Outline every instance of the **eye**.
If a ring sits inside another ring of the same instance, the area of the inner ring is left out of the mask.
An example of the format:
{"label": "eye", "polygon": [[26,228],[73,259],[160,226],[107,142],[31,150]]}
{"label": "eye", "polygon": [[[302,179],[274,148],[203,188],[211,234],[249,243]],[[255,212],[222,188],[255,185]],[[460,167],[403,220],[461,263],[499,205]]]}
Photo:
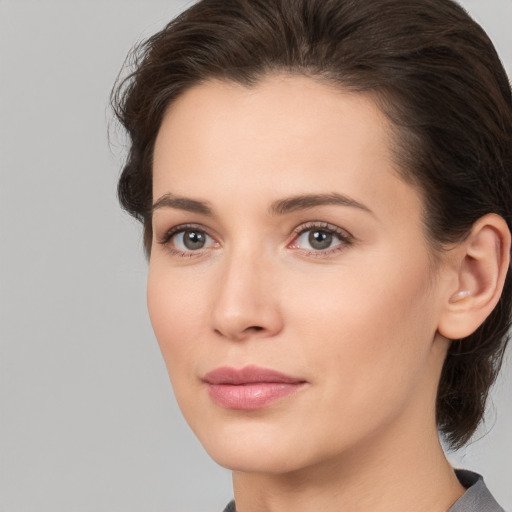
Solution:
{"label": "eye", "polygon": [[323,250],[327,249],[331,247],[333,243],[337,242],[339,243],[341,241],[335,239],[334,235],[328,231],[316,229],[310,229],[302,234],[297,241],[298,245],[304,245],[306,242],[313,250]]}
{"label": "eye", "polygon": [[181,256],[190,256],[195,253],[199,253],[203,250],[209,249],[218,246],[217,242],[203,229],[193,226],[178,226],[168,231],[159,243],[166,246],[172,254],[175,254]]}
{"label": "eye", "polygon": [[351,243],[352,237],[345,231],[335,226],[323,223],[310,225],[302,226],[296,230],[296,237],[289,248],[305,250],[310,253],[314,252],[321,253],[329,253],[343,248]]}
{"label": "eye", "polygon": [[194,229],[194,230],[191,229],[175,234],[173,238],[172,238],[177,249],[185,251],[189,250],[192,251],[203,249],[206,245],[209,238],[207,234],[201,231]]}

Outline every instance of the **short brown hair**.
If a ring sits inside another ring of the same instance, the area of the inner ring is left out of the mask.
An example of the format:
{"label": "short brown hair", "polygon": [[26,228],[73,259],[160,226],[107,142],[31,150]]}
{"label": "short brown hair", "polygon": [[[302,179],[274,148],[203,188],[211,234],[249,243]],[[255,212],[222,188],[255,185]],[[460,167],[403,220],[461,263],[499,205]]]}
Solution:
{"label": "short brown hair", "polygon": [[[165,28],[135,48],[130,75],[118,81],[111,97],[114,111],[130,137],[131,147],[117,187],[122,206],[144,224],[145,247],[148,255],[151,247],[152,161],[153,147],[166,107],[191,86],[212,78],[237,82],[250,87],[267,74],[276,71],[298,73],[335,84],[344,89],[371,92],[396,129],[398,154],[403,178],[416,185],[424,197],[426,234],[432,246],[437,249],[463,238],[477,219],[490,212],[499,214],[512,226],[512,100],[510,84],[493,45],[483,30],[457,3],[450,0],[201,0],[168,24]],[[469,440],[482,418],[488,392],[499,370],[508,338],[512,307],[512,283],[509,269],[500,302],[485,322],[468,338],[452,341],[441,375],[437,400],[437,425],[450,445],[457,448]]]}

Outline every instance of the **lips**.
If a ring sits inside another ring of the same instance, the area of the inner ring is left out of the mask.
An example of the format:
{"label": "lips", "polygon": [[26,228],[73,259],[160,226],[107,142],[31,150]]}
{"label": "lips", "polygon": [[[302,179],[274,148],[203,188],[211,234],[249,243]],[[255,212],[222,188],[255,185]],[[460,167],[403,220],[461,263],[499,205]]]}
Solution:
{"label": "lips", "polygon": [[294,393],[306,384],[305,380],[287,375],[274,370],[252,366],[248,366],[241,369],[226,367],[217,368],[204,376],[203,381],[206,385],[211,399],[218,405],[227,409],[252,410],[263,408],[278,400]]}

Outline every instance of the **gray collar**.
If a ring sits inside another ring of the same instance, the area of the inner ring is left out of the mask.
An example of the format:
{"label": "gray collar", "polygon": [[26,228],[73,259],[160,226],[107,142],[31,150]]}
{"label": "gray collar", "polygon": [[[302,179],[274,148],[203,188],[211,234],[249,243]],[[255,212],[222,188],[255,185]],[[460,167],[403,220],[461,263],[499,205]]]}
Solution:
{"label": "gray collar", "polygon": [[484,482],[482,476],[467,470],[455,470],[457,476],[461,484],[467,488],[466,492],[453,504],[447,512],[505,512],[494,499]]}

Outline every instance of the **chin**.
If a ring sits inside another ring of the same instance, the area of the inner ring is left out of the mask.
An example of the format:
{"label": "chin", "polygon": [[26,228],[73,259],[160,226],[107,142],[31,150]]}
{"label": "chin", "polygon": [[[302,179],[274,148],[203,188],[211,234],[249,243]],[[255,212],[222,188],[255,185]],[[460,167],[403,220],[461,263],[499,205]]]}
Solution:
{"label": "chin", "polygon": [[214,461],[225,468],[235,471],[254,473],[270,473],[274,474],[287,473],[298,469],[307,464],[304,456],[306,452],[303,438],[301,443],[295,441],[296,436],[289,432],[277,432],[273,429],[263,429],[257,425],[252,425],[245,428],[234,428],[233,424],[230,428],[216,430],[211,428],[206,432],[195,432],[207,452]]}
{"label": "chin", "polygon": [[281,450],[277,453],[273,450],[269,451],[264,451],[256,447],[247,447],[240,449],[238,448],[228,447],[224,449],[218,449],[214,448],[207,451],[211,458],[218,464],[232,471],[250,473],[281,474],[289,473],[297,470],[304,466],[294,459],[293,454],[287,453],[279,453]]}

